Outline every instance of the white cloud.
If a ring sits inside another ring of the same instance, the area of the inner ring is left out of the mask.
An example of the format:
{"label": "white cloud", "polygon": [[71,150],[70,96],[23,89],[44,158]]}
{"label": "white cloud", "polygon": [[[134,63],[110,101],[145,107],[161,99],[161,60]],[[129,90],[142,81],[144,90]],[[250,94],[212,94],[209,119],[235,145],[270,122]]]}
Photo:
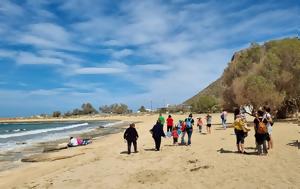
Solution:
{"label": "white cloud", "polygon": [[129,49],[125,49],[118,51],[114,51],[112,54],[113,57],[118,59],[126,57],[133,54],[133,51]]}
{"label": "white cloud", "polygon": [[135,70],[140,71],[166,71],[171,70],[171,67],[167,65],[159,64],[146,64],[142,65],[136,65],[134,68]]}
{"label": "white cloud", "polygon": [[115,68],[96,67],[86,67],[84,68],[79,68],[72,71],[74,72],[72,73],[81,75],[90,74],[115,74],[124,72],[124,70],[123,69]]}
{"label": "white cloud", "polygon": [[17,55],[16,60],[16,62],[21,65],[30,65],[28,64],[37,65],[63,65],[63,61],[62,60],[58,58],[54,58],[42,56],[36,55],[32,53],[26,52],[21,52]]}
{"label": "white cloud", "polygon": [[19,16],[23,14],[24,12],[22,8],[18,5],[6,0],[2,0],[0,6],[0,13],[10,16]]}
{"label": "white cloud", "polygon": [[0,50],[0,58],[14,58],[16,56],[17,52],[9,50],[1,49]]}
{"label": "white cloud", "polygon": [[72,42],[72,33],[67,31],[66,30],[65,28],[53,23],[37,23],[39,24],[34,24],[30,25],[26,31],[22,34],[19,35],[16,42],[19,43],[32,45],[34,47],[40,49],[58,49],[74,51],[85,51],[85,48]]}

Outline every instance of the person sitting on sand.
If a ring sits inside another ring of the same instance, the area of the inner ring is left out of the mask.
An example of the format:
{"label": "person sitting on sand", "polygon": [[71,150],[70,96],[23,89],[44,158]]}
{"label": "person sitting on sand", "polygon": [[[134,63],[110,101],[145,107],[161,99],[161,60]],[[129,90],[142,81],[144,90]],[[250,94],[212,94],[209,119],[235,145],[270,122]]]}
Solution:
{"label": "person sitting on sand", "polygon": [[171,115],[169,115],[166,121],[167,121],[167,132],[172,132],[173,124],[173,119]]}
{"label": "person sitting on sand", "polygon": [[206,118],[207,126],[206,124],[207,128],[207,133],[210,134],[211,132],[212,118],[213,117],[209,114],[207,114]]}
{"label": "person sitting on sand", "polygon": [[235,109],[234,113],[236,120],[235,118],[233,125],[234,127],[234,131],[236,135],[236,143],[237,149],[239,153],[246,153],[244,149],[244,140],[247,135],[247,132],[251,130],[247,127],[245,119],[240,114],[240,109],[236,108],[238,109]]}
{"label": "person sitting on sand", "polygon": [[78,137],[79,138],[70,137],[70,138],[69,142],[67,146],[69,147],[73,147],[78,146],[90,144],[92,141],[89,139],[81,139]]}
{"label": "person sitting on sand", "polygon": [[151,134],[152,132],[152,136],[155,142],[155,149],[156,151],[160,151],[161,139],[161,137],[164,137],[165,139],[166,136],[163,130],[163,126],[160,121],[161,120],[157,120],[156,124],[153,127],[150,131]]}
{"label": "person sitting on sand", "polygon": [[172,133],[173,139],[173,143],[174,145],[177,144],[179,135],[178,134],[178,127],[174,127]]}
{"label": "person sitting on sand", "polygon": [[198,117],[197,120],[197,127],[199,128],[199,132],[202,133],[202,130],[203,122],[201,117]]}
{"label": "person sitting on sand", "polygon": [[128,149],[128,154],[132,153],[131,152],[131,145],[132,143],[134,147],[134,151],[135,153],[139,152],[137,150],[137,141],[138,137],[139,137],[136,128],[135,130],[135,125],[136,124],[132,123],[129,125],[129,129],[128,127],[125,132],[123,137],[125,137],[123,138],[127,141]]}

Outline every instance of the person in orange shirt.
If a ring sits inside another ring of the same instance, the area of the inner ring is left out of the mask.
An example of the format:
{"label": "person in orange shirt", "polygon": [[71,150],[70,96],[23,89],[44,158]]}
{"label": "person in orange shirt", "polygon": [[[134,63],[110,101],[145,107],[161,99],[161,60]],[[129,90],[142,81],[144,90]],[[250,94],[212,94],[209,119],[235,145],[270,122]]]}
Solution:
{"label": "person in orange shirt", "polygon": [[167,132],[172,132],[173,124],[173,119],[171,115],[169,115],[167,119]]}

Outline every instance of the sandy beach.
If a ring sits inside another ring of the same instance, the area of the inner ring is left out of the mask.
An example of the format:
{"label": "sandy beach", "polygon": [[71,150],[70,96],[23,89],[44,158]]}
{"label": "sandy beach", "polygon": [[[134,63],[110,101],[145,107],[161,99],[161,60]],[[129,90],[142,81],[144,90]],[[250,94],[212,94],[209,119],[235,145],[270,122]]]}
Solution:
{"label": "sandy beach", "polygon": [[[253,127],[246,139],[245,146],[250,155],[236,154],[235,137],[232,127],[225,130],[221,128],[219,114],[213,114],[212,134],[200,134],[195,126],[191,146],[172,146],[172,138],[162,139],[162,148],[160,152],[153,151],[154,147],[154,142],[149,132],[159,115],[127,116],[116,116],[104,118],[124,121],[137,122],[136,127],[139,134],[138,147],[139,153],[126,155],[127,144],[123,140],[123,133],[112,134],[94,139],[90,145],[62,150],[55,152],[41,154],[36,157],[41,162],[29,163],[23,163],[20,167],[0,172],[0,188],[72,188],[107,188],[111,189],[132,188],[207,188],[300,188],[300,152],[296,141],[300,139],[299,135],[300,127],[292,122],[276,122],[274,126],[273,135],[275,147],[267,156],[257,156],[254,150],[255,144]],[[175,123],[188,115],[173,115]],[[232,114],[227,122],[233,122]],[[200,116],[194,114],[194,118]]]}

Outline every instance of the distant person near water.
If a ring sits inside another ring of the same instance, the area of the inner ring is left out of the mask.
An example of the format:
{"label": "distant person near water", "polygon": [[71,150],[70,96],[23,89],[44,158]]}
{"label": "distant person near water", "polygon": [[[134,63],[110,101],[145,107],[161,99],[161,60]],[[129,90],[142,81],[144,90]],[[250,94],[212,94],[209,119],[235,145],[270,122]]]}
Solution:
{"label": "distant person near water", "polygon": [[248,134],[247,133],[251,130],[247,127],[245,118],[240,114],[240,109],[235,109],[234,113],[235,119],[233,124],[234,128],[234,130],[236,137],[236,143],[237,149],[239,153],[243,153],[245,154],[248,152],[245,152],[244,147],[244,142],[245,136],[246,138]]}
{"label": "distant person near water", "polygon": [[173,124],[173,119],[171,115],[169,115],[166,121],[167,121],[167,132],[172,132]]}
{"label": "distant person near water", "polygon": [[129,126],[129,128],[127,128],[124,134],[123,138],[127,141],[128,149],[128,154],[131,154],[131,145],[132,143],[134,147],[134,151],[135,153],[139,152],[137,150],[137,141],[138,137],[139,137],[134,123],[131,123]]}
{"label": "distant person near water", "polygon": [[72,137],[71,136],[69,142],[67,146],[70,147],[74,147],[84,145],[90,144],[92,141],[89,139],[84,139]]}
{"label": "distant person near water", "polygon": [[221,120],[223,128],[226,129],[227,127],[226,123],[227,119],[227,111],[223,110],[220,117],[221,117]]}
{"label": "distant person near water", "polygon": [[257,112],[257,116],[254,120],[255,135],[256,143],[258,154],[259,155],[267,155],[268,151],[266,142],[268,137],[268,133],[267,126],[268,120],[264,118],[264,113],[262,110],[258,110]]}
{"label": "distant person near water", "polygon": [[155,149],[156,151],[160,151],[161,139],[161,137],[166,137],[166,136],[163,130],[163,126],[160,121],[159,119],[150,131],[151,134],[152,132],[152,136],[155,142]]}
{"label": "distant person near water", "polygon": [[209,114],[207,114],[206,118],[207,126],[206,124],[207,128],[206,126],[207,130],[207,133],[210,134],[211,134],[212,119],[212,116]]}
{"label": "distant person near water", "polygon": [[269,107],[265,107],[264,110],[265,110],[263,118],[267,120],[268,121],[266,125],[267,127],[268,135],[267,139],[268,143],[268,149],[272,149],[274,144],[273,143],[272,133],[273,127],[273,122],[271,114],[270,115],[271,109]]}
{"label": "distant person near water", "polygon": [[199,132],[202,133],[202,130],[203,122],[201,117],[200,117],[198,118],[197,119],[197,127],[199,128]]}
{"label": "distant person near water", "polygon": [[186,127],[186,132],[188,136],[188,141],[187,145],[191,145],[191,139],[193,130],[194,120],[192,117],[193,117],[192,114],[189,114],[188,118],[185,119]]}

